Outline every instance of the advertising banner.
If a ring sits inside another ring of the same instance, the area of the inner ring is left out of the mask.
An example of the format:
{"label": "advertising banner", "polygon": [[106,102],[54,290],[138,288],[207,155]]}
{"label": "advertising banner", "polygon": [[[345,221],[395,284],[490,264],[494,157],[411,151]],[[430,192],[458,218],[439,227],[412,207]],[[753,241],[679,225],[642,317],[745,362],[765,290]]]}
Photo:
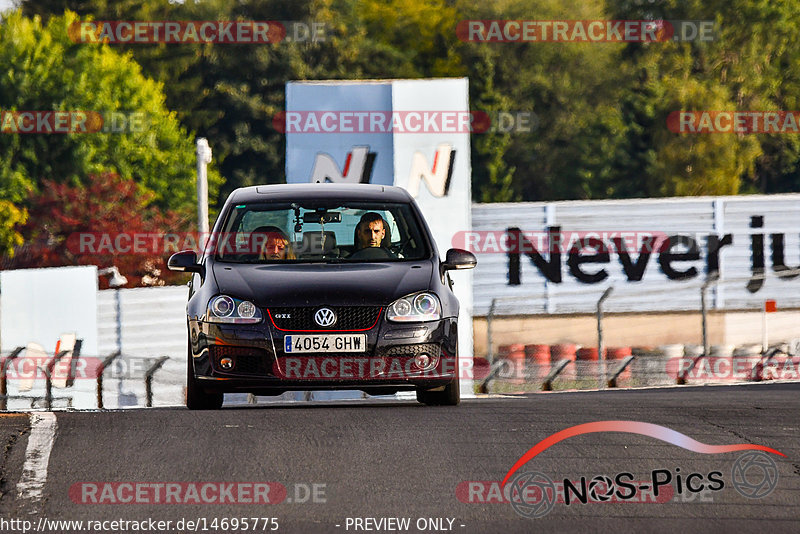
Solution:
{"label": "advertising banner", "polygon": [[472,231],[457,235],[452,245],[471,250],[478,258],[474,285],[475,315],[486,315],[494,300],[494,314],[509,315],[594,313],[598,299],[609,286],[614,289],[604,306],[606,312],[698,311],[701,307],[701,287],[712,276],[706,292],[708,310],[761,310],[767,300],[774,300],[781,310],[800,308],[800,194],[595,201],[531,202],[508,204],[474,204]]}
{"label": "advertising banner", "polygon": [[[286,174],[288,183],[320,182],[347,183],[368,183],[399,186],[408,190],[418,203],[434,235],[441,256],[451,247],[457,233],[471,229],[470,117],[467,78],[454,79],[353,81],[289,82],[286,89]],[[461,356],[472,357],[472,272],[463,271],[453,274],[454,290],[461,304],[459,335]]]}

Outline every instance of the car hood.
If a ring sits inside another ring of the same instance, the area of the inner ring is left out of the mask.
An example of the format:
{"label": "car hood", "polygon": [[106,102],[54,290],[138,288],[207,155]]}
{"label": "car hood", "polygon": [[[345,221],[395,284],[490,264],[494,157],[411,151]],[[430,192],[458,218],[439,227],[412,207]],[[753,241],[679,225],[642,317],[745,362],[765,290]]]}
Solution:
{"label": "car hood", "polygon": [[258,306],[306,306],[351,304],[356,305],[385,305],[402,296],[429,288],[433,266],[431,261],[347,264],[285,264],[251,265],[216,262],[213,266],[213,272],[219,292],[238,298],[250,299]]}

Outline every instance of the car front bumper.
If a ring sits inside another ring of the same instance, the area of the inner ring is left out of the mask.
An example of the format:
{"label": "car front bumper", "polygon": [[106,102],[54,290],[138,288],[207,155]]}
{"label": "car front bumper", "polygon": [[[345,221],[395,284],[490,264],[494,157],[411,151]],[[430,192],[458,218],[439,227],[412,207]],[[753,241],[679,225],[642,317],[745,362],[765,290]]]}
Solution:
{"label": "car front bumper", "polygon": [[[296,354],[284,352],[284,335],[312,335],[320,332],[280,330],[268,320],[255,325],[238,325],[211,323],[195,319],[189,321],[190,351],[193,372],[202,388],[210,392],[246,392],[265,395],[279,394],[285,391],[355,389],[377,394],[421,388],[434,389],[448,385],[458,375],[457,346],[457,318],[448,318],[425,323],[395,324],[381,318],[372,329],[358,332],[366,335],[366,349],[362,352],[334,353],[306,353]],[[422,370],[414,359],[423,353],[429,357],[430,365]],[[219,363],[224,357],[234,361],[232,369],[224,370]]]}

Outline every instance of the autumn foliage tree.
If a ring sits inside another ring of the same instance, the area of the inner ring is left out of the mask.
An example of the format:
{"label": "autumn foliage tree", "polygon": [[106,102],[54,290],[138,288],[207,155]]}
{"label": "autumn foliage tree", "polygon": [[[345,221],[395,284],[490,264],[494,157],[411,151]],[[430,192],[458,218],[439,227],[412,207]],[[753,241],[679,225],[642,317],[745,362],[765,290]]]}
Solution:
{"label": "autumn foliage tree", "polygon": [[[163,235],[192,230],[191,223],[174,212],[161,210],[153,202],[153,192],[145,191],[131,179],[124,179],[113,173],[105,172],[91,177],[87,185],[74,185],[47,180],[43,181],[40,190],[29,198],[30,222],[21,228],[26,242],[8,262],[7,268],[44,267],[83,265],[96,265],[101,268],[115,265],[128,280],[127,287],[162,285],[181,282],[185,275],[167,270],[166,261],[170,251],[163,248]],[[139,250],[134,244],[137,236],[143,244]],[[108,279],[100,278],[101,288],[107,287]],[[181,246],[187,240],[179,239]]]}

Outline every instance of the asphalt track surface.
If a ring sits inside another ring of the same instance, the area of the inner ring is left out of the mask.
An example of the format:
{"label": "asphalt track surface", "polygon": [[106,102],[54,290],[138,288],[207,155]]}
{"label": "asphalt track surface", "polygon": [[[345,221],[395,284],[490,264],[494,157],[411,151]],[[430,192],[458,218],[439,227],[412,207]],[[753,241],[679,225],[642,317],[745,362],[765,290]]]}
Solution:
{"label": "asphalt track surface", "polygon": [[[173,521],[163,532],[195,531],[175,528],[180,519],[199,521],[197,532],[271,532],[276,523],[264,521],[247,529],[220,528],[222,518],[277,518],[277,532],[612,532],[800,532],[800,384],[742,385],[542,394],[463,401],[459,407],[425,407],[412,401],[344,401],[316,404],[261,405],[224,408],[215,412],[191,412],[183,408],[90,412],[56,412],[57,426],[40,501],[23,498],[18,487],[31,434],[29,415],[0,414],[0,520],[31,520],[35,528],[39,519],[96,521],[135,520]],[[676,475],[718,471],[725,484],[721,490],[677,493],[675,480],[662,487],[662,502],[619,502],[557,503],[541,518],[526,518],[491,491],[523,454],[541,440],[571,426],[603,420],[631,420],[663,425],[709,445],[760,444],[782,451],[786,457],[771,455],[778,469],[777,485],[769,495],[757,499],[744,497],[733,486],[733,467],[743,452],[704,455],[645,435],[611,432],[579,435],[554,444],[522,467],[562,481],[628,472],[641,481],[651,480],[653,470],[664,469]],[[275,482],[286,488],[285,499],[271,491],[273,504],[85,504],[70,498],[69,487],[86,482],[210,482]],[[5,523],[2,532],[21,532],[19,524]],[[408,526],[379,520],[408,517]],[[52,528],[48,532],[78,531]]]}

